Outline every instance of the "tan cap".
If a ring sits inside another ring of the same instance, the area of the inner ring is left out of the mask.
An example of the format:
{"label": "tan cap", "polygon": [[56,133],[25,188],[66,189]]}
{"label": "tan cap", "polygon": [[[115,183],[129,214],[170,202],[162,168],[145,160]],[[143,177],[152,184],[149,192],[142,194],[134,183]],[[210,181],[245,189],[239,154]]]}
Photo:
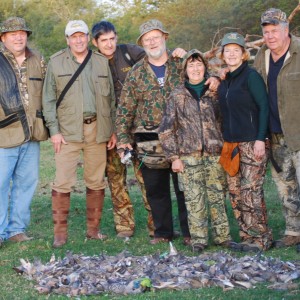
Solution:
{"label": "tan cap", "polygon": [[89,33],[89,30],[87,25],[84,21],[80,20],[70,20],[67,25],[65,30],[65,34],[66,36],[70,36],[77,32],[81,32],[87,34]]}

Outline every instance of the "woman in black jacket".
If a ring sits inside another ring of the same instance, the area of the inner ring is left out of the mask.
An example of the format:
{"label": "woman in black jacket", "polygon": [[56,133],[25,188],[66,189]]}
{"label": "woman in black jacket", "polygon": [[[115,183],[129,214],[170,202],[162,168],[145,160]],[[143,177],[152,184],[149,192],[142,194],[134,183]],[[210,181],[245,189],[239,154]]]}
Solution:
{"label": "woman in black jacket", "polygon": [[248,66],[249,53],[245,50],[245,41],[242,35],[235,33],[227,33],[222,40],[222,50],[220,56],[228,66],[229,71],[226,76],[225,80],[221,82],[218,92],[222,115],[222,130],[224,141],[224,146],[236,146],[240,157],[239,168],[236,174],[227,175],[227,179],[229,187],[229,194],[234,213],[239,225],[239,232],[242,243],[241,251],[252,251],[267,250],[270,246],[272,242],[272,234],[267,225],[267,213],[264,198],[263,185],[269,153],[269,144],[267,138],[267,131],[269,111],[267,94],[265,85],[260,75],[253,69]]}

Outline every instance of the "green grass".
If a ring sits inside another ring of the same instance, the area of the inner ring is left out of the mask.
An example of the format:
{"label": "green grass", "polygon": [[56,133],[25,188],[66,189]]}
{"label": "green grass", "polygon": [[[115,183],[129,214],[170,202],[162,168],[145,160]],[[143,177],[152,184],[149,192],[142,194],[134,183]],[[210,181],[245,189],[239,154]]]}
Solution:
{"label": "green grass", "polygon": [[[103,233],[109,234],[109,239],[103,242],[99,241],[85,241],[85,189],[82,179],[82,168],[78,167],[78,183],[71,197],[71,209],[69,217],[69,239],[67,245],[59,249],[52,249],[53,230],[51,210],[51,183],[55,173],[53,151],[49,142],[42,143],[40,184],[32,203],[32,215],[31,224],[28,231],[35,239],[29,242],[19,244],[6,242],[0,250],[0,300],[23,299],[69,299],[65,296],[52,295],[39,295],[34,288],[34,283],[15,273],[12,268],[19,265],[20,257],[31,261],[36,257],[40,258],[44,263],[49,261],[50,257],[54,253],[56,257],[64,257],[67,250],[88,255],[96,255],[100,253],[106,253],[110,255],[116,254],[126,249],[135,255],[142,255],[168,251],[168,245],[149,245],[149,239],[146,228],[146,214],[138,187],[133,185],[130,189],[130,193],[135,209],[136,231],[134,237],[127,243],[117,238],[114,227],[111,202],[108,188],[106,193],[104,210],[101,226]],[[263,285],[258,286],[254,289],[249,290],[239,289],[224,291],[220,288],[205,288],[196,290],[180,291],[164,291],[154,292],[133,296],[117,296],[109,294],[103,294],[100,298],[110,299],[221,299],[300,299],[300,290],[282,292],[270,290]],[[273,230],[274,238],[278,238],[284,231],[284,222],[281,207],[274,184],[268,172],[265,184],[265,190],[270,226]],[[272,249],[266,252],[267,256],[277,257],[283,260],[298,260],[299,256],[294,247],[284,249]],[[238,240],[238,229],[229,203],[227,203],[233,239]],[[187,255],[193,255],[191,251],[183,246],[180,238],[173,242],[177,249]],[[173,205],[175,230],[179,230],[178,222],[176,218],[177,214],[176,200]],[[99,299],[101,296],[91,296],[89,297],[82,297],[79,299]],[[210,247],[208,251],[221,250],[217,247]],[[132,178],[132,170],[129,170],[129,178]]]}

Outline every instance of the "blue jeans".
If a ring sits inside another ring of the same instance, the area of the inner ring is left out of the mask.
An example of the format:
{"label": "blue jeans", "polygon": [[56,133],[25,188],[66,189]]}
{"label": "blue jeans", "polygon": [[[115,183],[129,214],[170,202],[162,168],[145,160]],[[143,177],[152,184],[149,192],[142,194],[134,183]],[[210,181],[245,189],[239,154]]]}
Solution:
{"label": "blue jeans", "polygon": [[0,230],[0,239],[4,240],[16,235],[24,232],[29,224],[30,218],[30,206],[38,181],[39,171],[40,146],[39,142],[34,142],[30,141],[19,146],[11,148],[0,148]]}

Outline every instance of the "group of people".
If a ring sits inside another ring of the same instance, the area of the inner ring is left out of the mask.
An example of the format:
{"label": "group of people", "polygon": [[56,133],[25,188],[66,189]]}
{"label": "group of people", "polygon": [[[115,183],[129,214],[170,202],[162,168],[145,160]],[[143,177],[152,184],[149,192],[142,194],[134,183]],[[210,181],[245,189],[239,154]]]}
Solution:
{"label": "group of people", "polygon": [[[26,233],[30,218],[30,206],[39,178],[39,142],[50,138],[55,152],[56,173],[52,188],[52,212],[54,227],[54,247],[60,247],[68,242],[68,217],[72,189],[76,182],[76,166],[82,151],[83,155],[86,192],[86,238],[103,240],[108,237],[99,230],[103,208],[106,172],[112,199],[116,235],[121,238],[133,237],[135,229],[134,214],[126,183],[127,167],[121,162],[128,150],[132,154],[134,172],[141,189],[144,206],[148,213],[147,225],[151,244],[167,243],[179,234],[174,231],[170,183],[172,178],[178,206],[178,213],[183,243],[199,253],[208,246],[208,213],[210,217],[213,241],[217,245],[245,252],[296,245],[300,252],[300,133],[296,118],[300,105],[296,94],[300,79],[300,39],[289,33],[289,24],[285,13],[272,7],[261,15],[261,26],[265,43],[256,56],[253,68],[248,65],[249,56],[244,37],[234,31],[223,36],[219,56],[227,67],[220,76],[210,73],[209,65],[202,53],[196,49],[188,51],[178,48],[171,52],[166,45],[169,34],[160,21],[152,19],[141,25],[137,45],[117,44],[117,33],[113,24],[104,20],[93,25],[91,32],[94,51],[89,49],[89,28],[83,20],[69,21],[65,29],[67,47],[51,56],[47,66],[41,54],[26,47],[28,36],[32,33],[22,18],[12,17],[0,24],[1,49],[0,90],[0,246],[7,240],[18,242],[30,240]],[[286,229],[282,239],[273,241],[272,231],[268,226],[263,186],[268,160],[272,163],[272,173],[284,210]],[[227,191],[239,227],[240,243],[234,242],[231,237],[225,202]]]}

